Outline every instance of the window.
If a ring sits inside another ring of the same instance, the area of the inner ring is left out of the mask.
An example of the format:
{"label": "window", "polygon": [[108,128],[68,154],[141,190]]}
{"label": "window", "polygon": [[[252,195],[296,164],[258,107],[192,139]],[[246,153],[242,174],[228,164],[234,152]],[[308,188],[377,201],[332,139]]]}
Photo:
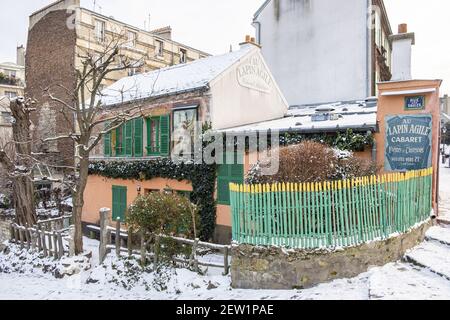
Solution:
{"label": "window", "polygon": [[135,47],[136,45],[137,34],[135,32],[131,31],[127,31],[127,42],[126,46],[131,47]]}
{"label": "window", "polygon": [[[104,136],[104,156],[109,157],[114,156],[118,157],[122,156],[131,157],[143,157],[143,118],[139,118],[127,122],[125,124],[109,133]],[[109,124],[106,124],[105,127],[108,128]]]}
{"label": "window", "polygon": [[100,20],[96,20],[95,23],[95,32],[96,40],[100,42],[104,42],[105,40],[105,22]]}
{"label": "window", "polygon": [[13,99],[17,97],[17,95],[18,97],[17,92],[7,91],[5,91],[5,96],[9,98],[9,99]]}
{"label": "window", "polygon": [[156,55],[162,57],[164,56],[164,45],[163,41],[157,40],[155,40],[156,51]]}
{"label": "window", "polygon": [[9,78],[16,78],[17,74],[18,73],[14,70],[5,70],[6,74]]}
{"label": "window", "polygon": [[186,63],[187,61],[187,50],[183,49],[180,49],[180,63]]}
{"label": "window", "polygon": [[196,135],[198,131],[197,126],[197,108],[186,108],[188,109],[176,110],[173,113],[173,131],[174,151],[177,156],[185,156],[194,154],[195,141]]}
{"label": "window", "polygon": [[167,114],[166,116],[152,117],[147,119],[147,155],[152,156],[169,156],[170,134],[169,132],[170,128],[170,118]]}
{"label": "window", "polygon": [[11,124],[12,119],[12,115],[8,112],[1,112],[1,119],[0,123],[7,124]]}
{"label": "window", "polygon": [[[238,183],[242,184],[244,177],[244,165],[238,163],[238,159],[242,159],[242,155],[238,156],[235,152],[234,159],[234,163],[229,164],[224,161],[224,164],[220,165],[218,170],[217,187],[217,192],[218,204],[225,205],[230,205],[230,196],[229,183]],[[226,154],[224,154],[224,160],[226,160]]]}
{"label": "window", "polygon": [[118,218],[121,222],[125,222],[125,216],[127,209],[127,188],[122,186],[113,186],[112,189],[112,220],[117,222]]}

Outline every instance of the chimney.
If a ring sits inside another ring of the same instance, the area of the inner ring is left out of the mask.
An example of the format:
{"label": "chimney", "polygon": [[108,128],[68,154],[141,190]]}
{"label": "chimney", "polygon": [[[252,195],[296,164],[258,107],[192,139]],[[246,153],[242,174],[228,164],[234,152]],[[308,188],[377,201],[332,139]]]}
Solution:
{"label": "chimney", "polygon": [[25,49],[23,45],[22,45],[18,47],[17,48],[17,53],[16,60],[16,64],[21,66],[25,66]]}
{"label": "chimney", "polygon": [[412,79],[411,69],[412,59],[412,46],[415,45],[415,34],[410,32],[409,34],[407,24],[400,24],[398,27],[398,34],[389,36],[392,43],[392,79],[390,80],[397,81],[408,80]]}
{"label": "chimney", "polygon": [[245,41],[241,43],[240,44],[241,47],[245,45],[250,44],[254,45],[260,48],[262,47],[256,43],[256,39],[255,38],[250,36],[251,35],[246,35],[245,37]]}

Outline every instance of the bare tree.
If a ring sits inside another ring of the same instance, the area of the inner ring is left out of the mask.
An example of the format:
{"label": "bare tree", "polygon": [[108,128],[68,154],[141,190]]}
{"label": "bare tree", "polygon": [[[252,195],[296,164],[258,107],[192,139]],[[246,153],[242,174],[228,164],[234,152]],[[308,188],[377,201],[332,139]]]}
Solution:
{"label": "bare tree", "polygon": [[6,170],[8,177],[12,180],[14,205],[16,213],[16,222],[21,225],[28,226],[36,225],[37,219],[34,202],[33,168],[36,162],[32,152],[32,142],[30,130],[31,125],[30,116],[31,112],[35,111],[35,102],[30,99],[25,100],[22,96],[10,101],[10,110],[13,118],[12,129],[12,141],[6,141],[0,147],[0,163]]}
{"label": "bare tree", "polygon": [[82,228],[82,209],[84,205],[83,195],[88,181],[89,160],[91,152],[102,140],[105,135],[121,126],[126,122],[142,115],[141,106],[133,106],[116,110],[108,109],[101,103],[101,87],[105,79],[112,73],[142,66],[143,59],[137,61],[133,61],[121,55],[122,41],[124,37],[120,36],[108,42],[103,48],[103,52],[86,51],[78,54],[81,61],[81,67],[75,70],[77,82],[73,90],[57,84],[59,91],[64,91],[71,97],[69,100],[60,98],[53,93],[54,87],[44,88],[49,99],[59,105],[68,124],[75,118],[73,132],[59,136],[43,139],[44,143],[65,139],[73,139],[75,146],[75,156],[76,164],[74,168],[75,174],[74,183],[71,187],[73,196],[73,213],[75,228],[75,254],[83,253]]}

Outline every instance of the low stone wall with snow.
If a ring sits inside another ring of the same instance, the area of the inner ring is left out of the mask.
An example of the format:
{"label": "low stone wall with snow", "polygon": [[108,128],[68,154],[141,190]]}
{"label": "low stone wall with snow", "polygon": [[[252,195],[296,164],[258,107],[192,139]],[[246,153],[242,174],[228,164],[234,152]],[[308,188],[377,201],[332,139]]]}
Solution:
{"label": "low stone wall with snow", "polygon": [[337,279],[354,277],[367,271],[371,266],[381,266],[402,259],[406,251],[414,247],[424,240],[426,231],[433,224],[429,221],[412,230],[411,232],[380,241],[376,241],[353,247],[335,250],[289,250],[276,247],[257,247],[249,245],[243,245],[233,246],[232,252],[233,256],[231,269],[232,283],[232,288],[249,289],[301,289],[311,287],[315,285]]}

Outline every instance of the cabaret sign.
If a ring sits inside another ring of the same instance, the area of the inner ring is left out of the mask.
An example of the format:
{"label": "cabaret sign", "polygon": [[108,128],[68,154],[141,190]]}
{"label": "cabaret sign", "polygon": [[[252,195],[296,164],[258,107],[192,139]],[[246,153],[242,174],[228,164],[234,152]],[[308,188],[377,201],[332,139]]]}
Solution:
{"label": "cabaret sign", "polygon": [[238,81],[241,86],[265,93],[270,93],[272,85],[272,80],[261,58],[257,55],[256,55],[249,58],[240,65],[237,70],[237,75]]}
{"label": "cabaret sign", "polygon": [[431,166],[432,130],[432,115],[401,115],[399,116],[390,116],[386,117],[386,139],[385,162],[385,167],[386,171],[398,171],[415,170],[427,168]]}

